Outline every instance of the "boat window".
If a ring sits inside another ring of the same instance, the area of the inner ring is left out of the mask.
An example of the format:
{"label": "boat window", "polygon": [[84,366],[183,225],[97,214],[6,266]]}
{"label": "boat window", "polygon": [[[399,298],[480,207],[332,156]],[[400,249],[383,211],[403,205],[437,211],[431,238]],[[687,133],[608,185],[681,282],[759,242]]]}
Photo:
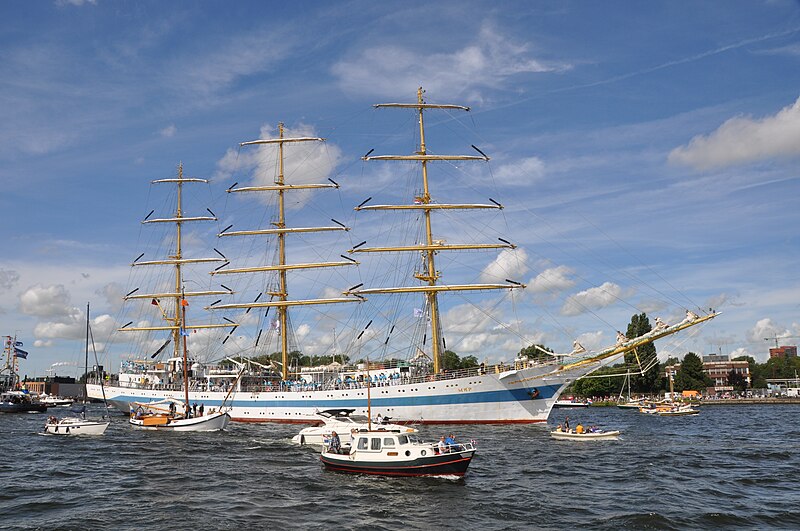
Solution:
{"label": "boat window", "polygon": [[398,442],[400,445],[404,445],[409,443],[408,437],[405,435],[402,435],[398,436]]}
{"label": "boat window", "polygon": [[380,450],[381,448],[381,439],[379,438],[371,438],[371,450]]}
{"label": "boat window", "polygon": [[359,439],[357,448],[360,450],[366,450],[368,446],[368,439],[364,437],[363,437]]}
{"label": "boat window", "polygon": [[383,446],[388,447],[393,447],[395,446],[394,441],[394,439],[390,437],[387,437],[383,439]]}
{"label": "boat window", "polygon": [[360,415],[352,415],[348,418],[353,422],[358,423],[366,423],[368,422],[368,418],[366,416]]}

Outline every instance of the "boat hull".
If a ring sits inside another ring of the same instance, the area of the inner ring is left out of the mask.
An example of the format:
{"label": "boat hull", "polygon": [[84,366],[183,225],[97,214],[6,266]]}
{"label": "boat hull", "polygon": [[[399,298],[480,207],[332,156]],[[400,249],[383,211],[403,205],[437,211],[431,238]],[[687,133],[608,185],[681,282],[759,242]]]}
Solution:
{"label": "boat hull", "polygon": [[45,426],[45,433],[57,435],[78,436],[96,436],[103,435],[110,424],[109,422],[93,421],[66,418],[55,422],[48,422]]}
{"label": "boat hull", "polygon": [[186,419],[172,419],[162,415],[149,415],[141,418],[131,417],[130,422],[131,426],[138,429],[158,431],[170,431],[201,432],[220,431],[225,429],[232,418],[226,413],[218,412],[200,417],[193,417]]}
{"label": "boat hull", "polygon": [[420,457],[406,461],[398,461],[388,462],[384,461],[356,460],[349,455],[342,455],[323,453],[320,458],[325,468],[332,471],[347,473],[392,476],[441,476],[448,475],[463,476],[466,472],[475,452],[471,451],[437,455],[426,457]]}
{"label": "boat hull", "polygon": [[[373,387],[371,391],[371,413],[391,417],[395,423],[433,424],[501,424],[546,422],[554,403],[567,384],[597,369],[598,363],[582,366],[569,371],[554,371],[552,366],[543,365],[520,369],[461,377]],[[275,422],[308,424],[310,416],[319,410],[341,408],[354,408],[358,414],[367,414],[365,404],[366,390],[362,387],[303,391],[241,391],[231,394],[225,392],[191,391],[189,398],[190,403],[204,404],[206,409],[221,407],[226,398],[232,420],[242,422]],[[105,395],[109,403],[128,414],[131,402],[143,402],[167,399],[182,399],[182,391],[108,385],[105,389]],[[103,392],[99,384],[88,384],[88,395],[93,398],[102,398]]]}
{"label": "boat hull", "polygon": [[620,432],[616,431],[584,433],[580,433],[565,432],[556,430],[550,432],[551,437],[561,440],[616,440],[619,438]]}

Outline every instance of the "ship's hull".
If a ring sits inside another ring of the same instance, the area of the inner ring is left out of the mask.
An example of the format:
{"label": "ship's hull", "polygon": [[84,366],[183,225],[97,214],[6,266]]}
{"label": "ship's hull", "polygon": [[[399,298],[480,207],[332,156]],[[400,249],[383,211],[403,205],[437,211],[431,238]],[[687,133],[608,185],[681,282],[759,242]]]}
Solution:
{"label": "ship's hull", "polygon": [[[372,413],[390,417],[396,422],[438,424],[476,424],[533,423],[546,422],[555,401],[568,383],[596,369],[598,365],[592,364],[566,371],[554,371],[552,366],[543,365],[495,373],[479,374],[464,377],[372,387],[370,391]],[[235,393],[200,391],[190,391],[189,402],[204,405],[206,411],[212,408],[219,408],[227,396],[232,420],[240,422],[277,422],[306,424],[313,423],[312,416],[318,410],[341,408],[355,408],[358,414],[366,414],[367,389],[355,388],[308,391],[242,391]],[[106,401],[128,414],[131,402],[147,402],[170,398],[183,399],[182,391],[106,385],[105,390]],[[99,384],[88,384],[88,396],[101,398],[103,393]]]}

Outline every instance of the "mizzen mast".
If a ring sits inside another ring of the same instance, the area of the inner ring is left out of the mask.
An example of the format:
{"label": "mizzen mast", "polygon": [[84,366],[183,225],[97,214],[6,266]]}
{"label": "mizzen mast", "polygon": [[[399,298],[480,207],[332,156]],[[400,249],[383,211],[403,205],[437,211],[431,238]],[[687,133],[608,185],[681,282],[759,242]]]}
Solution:
{"label": "mizzen mast", "polygon": [[[176,208],[174,217],[148,219],[152,212],[143,220],[141,224],[166,223],[174,223],[176,231],[175,253],[163,259],[140,262],[138,258],[130,265],[135,266],[169,265],[174,267],[174,291],[168,291],[139,294],[137,288],[126,295],[123,300],[148,299],[159,308],[162,319],[169,324],[162,326],[132,327],[125,325],[119,331],[157,331],[164,330],[171,331],[174,357],[180,357],[181,333],[186,334],[186,330],[193,329],[228,328],[238,326],[234,324],[200,324],[187,326],[185,320],[186,297],[190,297],[233,294],[230,289],[185,292],[182,266],[186,264],[224,262],[225,258],[184,258],[182,247],[182,225],[187,222],[206,221],[217,221],[216,215],[208,216],[184,216],[182,200],[183,185],[189,183],[208,183],[207,179],[184,177],[182,163],[178,167],[178,176],[174,178],[158,179],[151,182],[155,184],[175,184],[177,191]],[[159,299],[172,299],[172,316]]]}
{"label": "mizzen mast", "polygon": [[255,140],[241,143],[240,146],[263,145],[276,145],[278,149],[278,174],[273,184],[264,186],[255,186],[231,187],[226,191],[230,193],[249,192],[277,192],[278,216],[272,223],[273,228],[265,229],[233,231],[223,230],[218,236],[222,237],[233,236],[275,235],[277,239],[278,255],[276,264],[237,268],[222,268],[211,272],[212,275],[238,274],[262,272],[276,272],[278,277],[276,289],[269,288],[264,292],[271,300],[258,303],[259,295],[254,302],[246,303],[221,304],[208,307],[215,310],[228,309],[277,308],[278,316],[282,361],[282,376],[284,380],[288,379],[288,359],[289,349],[287,328],[289,307],[350,302],[361,302],[361,298],[351,297],[298,300],[290,300],[287,279],[287,271],[358,265],[357,261],[345,257],[346,261],[334,262],[288,264],[286,256],[286,237],[293,234],[335,231],[350,231],[349,227],[342,225],[322,227],[288,227],[286,223],[285,206],[285,196],[288,192],[313,189],[339,188],[339,184],[329,178],[330,183],[286,184],[284,172],[284,145],[311,142],[324,142],[325,138],[311,137],[285,137],[284,123],[278,123],[278,138]]}
{"label": "mizzen mast", "polygon": [[411,155],[382,155],[361,157],[366,161],[415,161],[421,164],[422,194],[410,205],[359,205],[355,210],[376,210],[421,211],[424,217],[425,233],[425,242],[419,245],[390,247],[360,247],[349,249],[348,253],[387,252],[418,252],[422,254],[424,266],[422,271],[417,271],[413,276],[425,284],[416,286],[358,289],[345,292],[352,295],[402,293],[424,293],[430,313],[434,372],[438,373],[441,369],[441,358],[444,348],[438,304],[438,292],[525,288],[523,284],[511,281],[507,284],[477,284],[447,285],[437,284],[441,274],[436,268],[435,255],[441,251],[463,250],[514,249],[515,245],[503,240],[501,244],[447,244],[433,238],[432,215],[433,211],[464,209],[503,209],[502,205],[492,200],[492,204],[442,204],[433,201],[430,191],[427,163],[441,161],[488,161],[489,157],[476,148],[481,155],[437,155],[428,153],[425,135],[424,110],[455,110],[470,111],[469,107],[450,104],[427,104],[423,98],[424,90],[420,87],[417,92],[417,102],[376,104],[374,108],[394,108],[413,109],[417,111],[420,137],[419,150]]}

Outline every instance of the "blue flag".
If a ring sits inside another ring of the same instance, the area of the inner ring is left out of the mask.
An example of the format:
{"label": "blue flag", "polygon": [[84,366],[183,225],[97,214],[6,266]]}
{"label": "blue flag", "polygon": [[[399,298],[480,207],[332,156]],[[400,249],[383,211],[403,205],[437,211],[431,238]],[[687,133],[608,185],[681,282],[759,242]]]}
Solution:
{"label": "blue flag", "polygon": [[190,335],[189,332],[184,329],[181,329],[180,331],[180,335],[183,336],[188,336]]}
{"label": "blue flag", "polygon": [[28,352],[15,347],[14,351],[16,357],[24,359],[27,359],[28,353]]}

